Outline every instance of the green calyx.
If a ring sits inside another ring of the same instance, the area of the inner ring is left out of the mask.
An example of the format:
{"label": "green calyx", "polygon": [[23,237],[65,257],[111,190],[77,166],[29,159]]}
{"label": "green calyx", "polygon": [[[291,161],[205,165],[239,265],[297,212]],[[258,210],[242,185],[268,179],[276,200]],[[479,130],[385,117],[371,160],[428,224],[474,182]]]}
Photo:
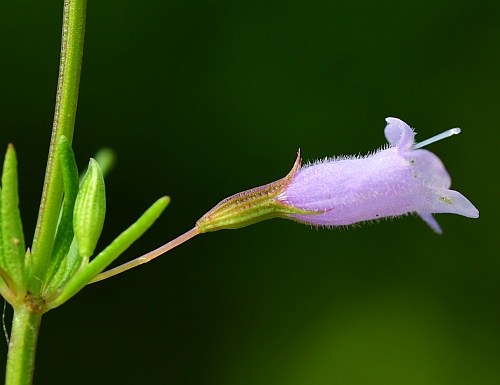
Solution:
{"label": "green calyx", "polygon": [[289,173],[283,178],[277,181],[238,193],[225,199],[204,215],[196,222],[196,227],[199,229],[200,233],[211,232],[224,229],[238,229],[264,220],[291,215],[315,215],[319,212],[305,210],[291,206],[277,200],[277,198],[289,185],[300,168],[301,162],[299,151],[294,165]]}

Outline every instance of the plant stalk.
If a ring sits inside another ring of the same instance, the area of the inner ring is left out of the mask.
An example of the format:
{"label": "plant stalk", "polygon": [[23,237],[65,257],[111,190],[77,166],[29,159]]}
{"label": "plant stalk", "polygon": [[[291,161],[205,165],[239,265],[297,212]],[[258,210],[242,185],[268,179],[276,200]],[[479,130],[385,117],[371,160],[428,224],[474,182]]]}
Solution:
{"label": "plant stalk", "polygon": [[111,277],[133,268],[142,264],[146,263],[163,254],[176,247],[197,235],[200,234],[199,228],[195,227],[178,237],[173,240],[142,256],[121,265],[97,275],[90,283],[94,283]]}
{"label": "plant stalk", "polygon": [[14,315],[8,353],[6,373],[6,385],[28,385],[32,383],[35,361],[36,348],[43,307],[43,300],[39,296],[49,265],[62,200],[63,188],[62,171],[59,164],[59,150],[58,145],[61,135],[66,136],[71,143],[73,136],[78,97],[84,37],[87,0],[65,0],[64,4],[60,62],[54,118],[48,158],[40,207],[31,253],[33,258],[33,265],[26,280],[29,282],[28,292],[23,302],[19,302],[14,305]]}
{"label": "plant stalk", "polygon": [[39,280],[32,280],[34,284],[40,287],[31,287],[32,292],[38,292],[41,288],[41,283],[44,279],[48,268],[56,230],[63,192],[62,172],[59,163],[59,150],[58,145],[61,135],[66,136],[72,142],[77,107],[84,39],[87,0],[65,0],[64,4],[60,64],[53,126],[45,177],[39,213],[33,242],[32,253],[34,265],[33,274]]}
{"label": "plant stalk", "polygon": [[6,380],[5,385],[30,385],[32,382],[35,360],[36,347],[42,313],[32,311],[24,304],[19,305],[14,308],[14,315],[10,339],[6,373]]}

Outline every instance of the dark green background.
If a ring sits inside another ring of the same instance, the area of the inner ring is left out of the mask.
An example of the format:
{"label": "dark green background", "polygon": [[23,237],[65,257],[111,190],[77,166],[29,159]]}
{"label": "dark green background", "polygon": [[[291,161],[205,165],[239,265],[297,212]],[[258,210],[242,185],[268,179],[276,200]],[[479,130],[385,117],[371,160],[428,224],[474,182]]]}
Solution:
{"label": "dark green background", "polygon": [[[111,146],[118,154],[118,166],[107,180],[108,213],[100,249],[106,245],[160,195],[170,194],[173,202],[159,221],[120,261],[135,258],[191,228],[199,217],[227,195],[281,178],[289,171],[299,146],[305,160],[341,154],[364,154],[384,144],[385,117],[399,117],[417,129],[419,141],[452,127],[462,127],[462,135],[431,145],[453,177],[453,185],[478,207],[482,218],[474,220],[452,215],[437,216],[445,234],[438,236],[414,216],[347,229],[317,230],[279,219],[242,229],[199,236],[155,262],[86,289],[65,305],[43,318],[35,380],[37,384],[307,385],[500,384],[500,265],[498,249],[499,186],[500,2],[464,0],[360,1],[117,1],[89,0],[86,44],[74,148],[81,168],[100,146]],[[34,228],[50,134],[58,67],[62,2],[25,0],[0,4],[0,146],[13,142],[19,154],[22,215],[29,245]]]}

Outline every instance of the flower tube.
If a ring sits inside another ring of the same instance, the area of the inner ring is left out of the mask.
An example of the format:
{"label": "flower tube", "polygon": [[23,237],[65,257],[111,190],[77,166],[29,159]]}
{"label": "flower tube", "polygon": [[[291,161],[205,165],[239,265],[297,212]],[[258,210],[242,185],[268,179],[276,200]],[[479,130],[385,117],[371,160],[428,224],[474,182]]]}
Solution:
{"label": "flower tube", "polygon": [[429,144],[460,132],[457,127],[417,144],[414,140],[415,133],[406,123],[396,118],[387,118],[385,133],[389,145],[363,157],[355,156],[344,156],[318,161],[301,168],[300,152],[292,169],[287,176],[275,182],[236,194],[223,200],[199,220],[196,225],[200,233],[219,230],[240,228],[270,218],[281,217],[312,225],[329,227],[346,225],[388,217],[395,217],[415,212],[419,215],[438,233],[443,232],[432,214],[437,213],[452,213],[476,219],[480,214],[472,203],[460,193],[450,189],[451,179],[440,159],[430,151],[421,148]]}
{"label": "flower tube", "polygon": [[437,213],[453,213],[476,219],[480,214],[472,203],[460,193],[450,189],[451,179],[440,159],[431,152],[420,148],[429,143],[460,132],[460,129],[453,129],[419,144],[414,143],[415,133],[407,124],[397,118],[387,118],[385,134],[390,146],[365,157],[342,157],[314,163],[298,171],[292,181],[277,199],[283,203],[297,208],[323,213],[316,215],[291,215],[290,218],[309,224],[321,226],[338,226],[387,217],[393,217],[416,212],[438,233],[443,232],[432,214]]}

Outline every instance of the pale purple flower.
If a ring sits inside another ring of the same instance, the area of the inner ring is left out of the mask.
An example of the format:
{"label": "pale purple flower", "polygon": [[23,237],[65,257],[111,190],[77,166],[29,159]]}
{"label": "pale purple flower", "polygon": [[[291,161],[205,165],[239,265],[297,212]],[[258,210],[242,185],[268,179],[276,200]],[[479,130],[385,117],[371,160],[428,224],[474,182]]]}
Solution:
{"label": "pale purple flower", "polygon": [[288,217],[304,223],[321,226],[338,226],[387,217],[393,217],[415,212],[419,214],[436,232],[441,233],[441,228],[433,217],[432,213],[453,213],[476,219],[480,214],[472,203],[460,193],[449,189],[452,180],[440,159],[429,151],[420,148],[435,141],[460,132],[460,129],[453,129],[419,144],[414,143],[415,133],[407,124],[397,118],[387,118],[385,133],[389,146],[364,157],[340,157],[317,162],[298,170],[290,183],[277,197],[277,201],[291,207],[320,213],[313,215],[288,215]]}

